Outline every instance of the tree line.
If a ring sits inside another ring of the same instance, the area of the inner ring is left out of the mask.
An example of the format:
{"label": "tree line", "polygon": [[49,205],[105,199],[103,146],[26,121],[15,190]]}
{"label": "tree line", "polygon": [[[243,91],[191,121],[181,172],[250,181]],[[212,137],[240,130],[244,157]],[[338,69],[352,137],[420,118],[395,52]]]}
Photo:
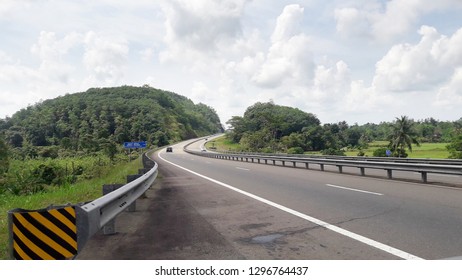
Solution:
{"label": "tree line", "polygon": [[46,156],[57,152],[43,147],[52,147],[56,149],[87,153],[105,150],[113,150],[115,146],[119,147],[123,142],[136,141],[147,141],[149,145],[160,146],[166,145],[172,141],[187,139],[222,131],[221,123],[214,109],[204,104],[195,104],[187,98],[174,93],[152,88],[148,86],[139,87],[124,86],[112,88],[93,88],[81,93],[70,94],[33,105],[19,111],[10,118],[0,119],[0,133],[7,144],[25,157],[34,157],[39,156],[37,147],[42,147],[41,154]]}
{"label": "tree line", "polygon": [[[176,93],[160,90],[146,85],[141,87],[126,86],[109,88],[92,88],[84,92],[69,94],[29,106],[4,119],[0,119],[0,195],[7,188],[14,193],[31,193],[29,187],[53,184],[71,183],[81,177],[93,177],[92,171],[121,159],[125,152],[123,142],[146,141],[149,147],[160,147],[177,141],[223,132],[220,120],[214,109],[204,104],[195,104],[189,99]],[[42,187],[33,187],[32,192],[43,189]]]}
{"label": "tree line", "polygon": [[432,118],[415,121],[405,116],[397,117],[394,122],[382,122],[378,124],[369,123],[362,125],[350,125],[345,121],[334,123],[321,124],[320,120],[315,115],[290,107],[277,105],[272,102],[263,103],[259,102],[247,108],[243,116],[234,116],[226,123],[231,127],[226,136],[234,143],[239,143],[243,150],[259,152],[282,152],[299,154],[311,151],[320,151],[324,154],[337,155],[343,155],[346,148],[354,148],[359,150],[367,148],[372,141],[389,141],[388,148],[377,151],[376,156],[386,156],[386,149],[390,150],[392,156],[407,157],[407,151],[412,151],[412,146],[425,142],[438,143],[449,143],[448,148],[452,158],[462,158],[462,118],[457,121],[438,121]]}

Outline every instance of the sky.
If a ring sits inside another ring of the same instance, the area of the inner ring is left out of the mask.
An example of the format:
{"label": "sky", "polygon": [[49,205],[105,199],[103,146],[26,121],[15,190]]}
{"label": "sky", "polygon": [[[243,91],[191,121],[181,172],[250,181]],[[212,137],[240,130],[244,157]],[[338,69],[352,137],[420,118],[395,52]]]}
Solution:
{"label": "sky", "polygon": [[417,121],[431,117],[441,121],[457,121],[462,115],[462,0],[331,0],[277,0],[135,0],[0,0],[0,118],[11,116],[19,110],[44,100],[97,87],[109,87],[125,85],[140,86],[147,84],[155,88],[171,91],[189,98],[195,103],[201,102],[214,108],[224,125],[232,116],[242,116],[247,108],[255,103],[272,101],[276,104],[294,107],[317,116],[322,123],[346,122],[350,124],[358,124],[387,122],[404,115]]}

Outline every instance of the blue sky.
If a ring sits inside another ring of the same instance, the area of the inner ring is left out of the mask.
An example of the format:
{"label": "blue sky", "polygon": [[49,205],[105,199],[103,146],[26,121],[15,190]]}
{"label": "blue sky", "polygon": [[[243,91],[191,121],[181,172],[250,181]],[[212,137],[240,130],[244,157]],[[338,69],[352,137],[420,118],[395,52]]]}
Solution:
{"label": "blue sky", "polygon": [[390,121],[404,114],[416,120],[431,117],[441,120],[457,120],[461,118],[462,90],[462,2],[458,0],[420,0],[398,1],[361,0],[337,1],[308,0],[302,1],[224,0],[117,1],[113,0],[90,1],[22,0],[0,0],[0,118],[10,116],[20,109],[44,100],[69,93],[84,91],[91,87],[149,84],[153,87],[175,92],[215,108],[223,124],[234,115],[241,116],[247,107],[257,102],[273,101],[277,104],[295,107],[314,114],[325,124],[346,120],[349,124]]}

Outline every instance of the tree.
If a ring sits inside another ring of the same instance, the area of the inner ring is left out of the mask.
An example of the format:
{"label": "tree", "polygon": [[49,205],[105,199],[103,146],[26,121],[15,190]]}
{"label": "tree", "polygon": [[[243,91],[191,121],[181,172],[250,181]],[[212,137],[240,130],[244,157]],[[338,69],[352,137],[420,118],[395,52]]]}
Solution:
{"label": "tree", "polygon": [[[319,126],[320,122],[314,114],[307,113],[295,108],[277,105],[272,102],[263,103],[258,102],[247,108],[243,117],[234,116],[226,123],[231,126],[231,131],[227,135],[229,139],[236,143],[245,143],[245,148],[255,150],[269,149],[271,152],[280,149],[276,147],[283,148],[284,144],[288,148],[293,147],[290,143],[293,139],[286,138],[282,140],[285,136],[289,136],[295,132],[294,136],[300,133],[304,130]],[[301,147],[306,145],[306,139],[300,139],[296,141],[304,140]],[[253,134],[258,135],[255,138]],[[303,134],[302,138],[306,138]]]}
{"label": "tree", "polygon": [[2,177],[4,173],[6,173],[7,172],[9,167],[8,148],[4,140],[3,141],[3,137],[0,136],[0,177]]}
{"label": "tree", "polygon": [[447,148],[450,153],[450,154],[449,158],[456,159],[462,159],[462,133],[458,134],[459,135],[454,136],[450,144],[447,145]]}
{"label": "tree", "polygon": [[412,152],[412,144],[419,146],[421,145],[417,139],[417,134],[413,128],[414,122],[406,116],[401,116],[400,118],[396,118],[396,120],[392,126],[392,133],[389,138],[390,142],[390,146],[393,156],[400,157],[407,157],[406,148]]}
{"label": "tree", "polygon": [[109,139],[120,145],[124,142],[145,140],[153,142],[152,136],[159,131],[163,132],[163,136],[156,139],[162,144],[198,136],[209,135],[223,130],[220,120],[216,112],[210,107],[204,104],[195,104],[189,99],[174,93],[155,89],[147,86],[141,87],[122,86],[110,88],[93,88],[81,93],[69,94],[53,99],[47,100],[21,110],[10,118],[0,119],[0,134],[4,135],[6,143],[13,148],[21,148],[25,150],[28,146],[52,146],[59,145],[63,149],[68,150],[96,152],[106,150],[109,146],[100,144]]}

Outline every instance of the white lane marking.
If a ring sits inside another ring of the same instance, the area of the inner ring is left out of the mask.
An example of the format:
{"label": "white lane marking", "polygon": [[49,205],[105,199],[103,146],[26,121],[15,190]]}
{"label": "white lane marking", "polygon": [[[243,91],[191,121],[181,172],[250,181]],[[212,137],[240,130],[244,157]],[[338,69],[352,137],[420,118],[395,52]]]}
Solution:
{"label": "white lane marking", "polygon": [[351,188],[335,185],[329,184],[327,184],[325,185],[330,187],[342,189],[353,191],[365,193],[370,194],[381,196],[384,194],[379,193],[371,192],[357,189]]}
{"label": "white lane marking", "polygon": [[276,208],[316,224],[327,229],[329,229],[342,235],[346,236],[375,248],[404,259],[411,260],[424,260],[419,257],[371,239],[349,231],[333,225],[318,219],[273,202],[237,188],[206,176],[171,162],[163,158],[159,152],[159,158],[168,163],[190,173],[239,193]]}
{"label": "white lane marking", "polygon": [[246,171],[250,171],[250,169],[238,167],[234,167],[237,169]]}

